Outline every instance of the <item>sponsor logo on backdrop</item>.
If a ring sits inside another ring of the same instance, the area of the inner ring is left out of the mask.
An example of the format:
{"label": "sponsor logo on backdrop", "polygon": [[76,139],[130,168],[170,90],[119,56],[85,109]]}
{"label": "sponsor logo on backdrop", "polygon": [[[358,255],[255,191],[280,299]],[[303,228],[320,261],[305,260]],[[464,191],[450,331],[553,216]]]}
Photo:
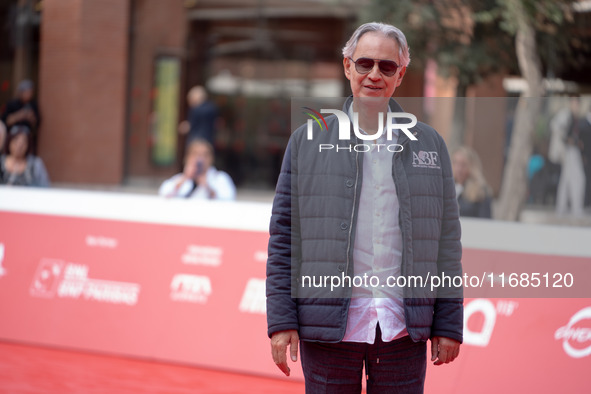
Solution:
{"label": "sponsor logo on backdrop", "polygon": [[4,276],[6,274],[6,270],[3,266],[3,264],[5,253],[5,245],[2,243],[0,243],[0,277]]}
{"label": "sponsor logo on backdrop", "polygon": [[37,297],[52,298],[55,294],[59,280],[63,271],[64,262],[60,260],[42,259],[39,265],[30,288],[30,295]]}
{"label": "sponsor logo on backdrop", "polygon": [[434,151],[426,152],[428,151],[421,151],[417,152],[413,152],[413,160],[412,165],[417,168],[421,168],[440,169],[439,162],[438,152]]}
{"label": "sponsor logo on backdrop", "polygon": [[[513,315],[519,304],[511,300],[499,300],[494,303],[490,300],[486,299],[474,299],[465,305],[464,310],[464,324],[463,335],[465,344],[482,347],[488,346],[494,331],[498,316],[503,316],[508,317]],[[480,314],[483,319],[483,323],[479,330],[471,330],[468,323],[471,317]]]}
{"label": "sponsor logo on backdrop", "polygon": [[102,236],[87,235],[85,241],[87,246],[92,247],[97,247],[102,248],[113,249],[118,246],[118,240],[114,238]]}
{"label": "sponsor logo on backdrop", "polygon": [[181,257],[182,264],[197,265],[210,266],[215,267],[220,266],[222,261],[223,249],[219,247],[212,246],[194,245],[188,245],[185,251]]}
{"label": "sponsor logo on backdrop", "polygon": [[557,329],[554,335],[555,340],[562,340],[563,348],[567,355],[573,358],[582,358],[591,355],[591,307],[587,307],[574,314],[566,325]]}
{"label": "sponsor logo on backdrop", "polygon": [[247,283],[239,306],[239,311],[246,313],[259,314],[266,314],[266,302],[265,283],[265,279],[254,278],[250,278]]}
{"label": "sponsor logo on backdrop", "polygon": [[82,264],[65,262],[61,260],[49,259],[42,259],[39,265],[30,288],[30,296],[46,298],[64,298],[88,300],[100,302],[133,306],[137,303],[141,285],[133,283],[88,278],[89,266]]}
{"label": "sponsor logo on backdrop", "polygon": [[170,297],[172,301],[189,302],[203,304],[207,303],[208,299],[212,292],[212,288],[210,278],[206,276],[202,276],[185,274],[176,274],[173,278],[170,285]]}

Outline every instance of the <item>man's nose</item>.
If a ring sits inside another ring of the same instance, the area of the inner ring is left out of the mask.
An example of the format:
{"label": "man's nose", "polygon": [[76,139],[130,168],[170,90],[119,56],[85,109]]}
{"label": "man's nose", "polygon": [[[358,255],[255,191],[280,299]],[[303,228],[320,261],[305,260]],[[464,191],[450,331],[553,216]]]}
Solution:
{"label": "man's nose", "polygon": [[378,80],[382,78],[382,75],[379,68],[379,64],[378,62],[374,62],[374,65],[370,72],[369,71],[368,77],[373,80]]}

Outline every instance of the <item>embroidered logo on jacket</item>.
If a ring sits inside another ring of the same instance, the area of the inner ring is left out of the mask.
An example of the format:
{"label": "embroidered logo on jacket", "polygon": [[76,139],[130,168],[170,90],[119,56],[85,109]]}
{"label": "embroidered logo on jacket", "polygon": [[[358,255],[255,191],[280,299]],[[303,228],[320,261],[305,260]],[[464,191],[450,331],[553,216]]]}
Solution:
{"label": "embroidered logo on jacket", "polygon": [[424,151],[413,152],[413,161],[412,163],[413,167],[423,168],[440,169],[438,158],[438,152],[434,151],[430,152]]}

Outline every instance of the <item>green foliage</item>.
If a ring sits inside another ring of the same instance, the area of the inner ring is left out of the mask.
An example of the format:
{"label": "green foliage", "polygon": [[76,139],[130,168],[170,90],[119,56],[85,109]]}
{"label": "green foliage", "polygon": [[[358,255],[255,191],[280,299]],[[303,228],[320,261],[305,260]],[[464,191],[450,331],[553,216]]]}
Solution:
{"label": "green foliage", "polygon": [[[528,23],[535,29],[540,57],[548,72],[553,73],[558,72],[566,65],[582,64],[581,52],[589,51],[589,44],[582,37],[582,28],[578,30],[573,22],[572,0],[397,0],[372,0],[363,17],[363,21],[378,20],[398,26],[407,36],[411,50],[412,66],[423,68],[427,58],[436,59],[442,76],[453,74],[458,77],[460,85],[469,85],[490,74],[499,71],[514,73],[518,72],[514,46],[514,37],[520,22]],[[525,15],[525,21],[519,21],[519,15]],[[517,7],[521,7],[525,13],[518,12]]]}
{"label": "green foliage", "polygon": [[571,0],[496,0],[497,8],[500,12],[500,16],[503,23],[502,26],[504,30],[510,34],[514,35],[520,22],[517,7],[522,7],[526,18],[525,22],[533,26],[536,31],[543,31],[548,28],[558,33],[556,28],[563,25],[572,17],[570,9],[572,2]]}
{"label": "green foliage", "polygon": [[[412,60],[411,66],[423,68],[427,59],[432,58],[437,61],[439,72],[445,76],[452,74],[458,77],[460,86],[467,86],[485,76],[501,69],[505,70],[514,68],[516,63],[512,49],[507,51],[512,45],[509,36],[496,34],[498,16],[492,8],[494,0],[440,0],[436,2],[429,0],[400,0],[395,2],[384,0],[373,0],[364,17],[364,21],[377,20],[395,25],[405,32],[410,47]],[[488,23],[475,19],[474,14],[483,20],[488,18]]]}

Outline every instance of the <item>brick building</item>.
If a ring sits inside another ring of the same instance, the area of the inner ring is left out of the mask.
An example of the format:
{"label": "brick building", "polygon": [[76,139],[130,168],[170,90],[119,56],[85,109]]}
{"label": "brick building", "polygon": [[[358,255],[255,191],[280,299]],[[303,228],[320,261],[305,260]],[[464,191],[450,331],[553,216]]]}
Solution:
{"label": "brick building", "polygon": [[[177,172],[181,165],[184,142],[175,127],[186,115],[185,93],[190,87],[199,84],[206,85],[221,110],[223,122],[216,139],[217,164],[230,173],[238,186],[272,188],[289,132],[290,97],[347,95],[348,87],[343,75],[340,49],[356,25],[357,15],[367,1],[195,0],[11,0],[0,3],[0,21],[28,21],[22,29],[15,25],[12,40],[0,40],[0,106],[9,99],[17,82],[26,77],[36,80],[43,119],[40,132],[39,149],[54,182],[90,184],[119,184],[144,179],[160,179]],[[486,175],[495,190],[499,187],[502,173],[504,141],[498,134],[505,126],[505,109],[487,112],[489,119],[475,127],[474,119],[480,115],[467,110],[465,142],[477,149],[486,164]],[[435,96],[454,96],[453,84],[435,77],[430,80],[429,70],[410,69],[398,91],[397,96],[422,97],[430,83]],[[503,76],[495,76],[468,90],[471,97],[504,97]],[[431,119],[445,138],[449,133],[449,111],[444,111]]]}
{"label": "brick building", "polygon": [[[289,121],[291,96],[335,96],[348,94],[348,86],[343,76],[340,49],[354,28],[359,10],[367,2],[350,0],[322,1],[241,0],[12,0],[12,12],[33,14],[36,18],[29,35],[29,44],[12,54],[12,71],[9,60],[4,63],[6,72],[2,102],[7,101],[18,80],[27,77],[36,81],[43,120],[39,140],[39,150],[54,183],[119,184],[145,178],[160,179],[177,172],[181,165],[184,140],[176,133],[176,124],[186,116],[185,92],[193,85],[205,84],[220,108],[224,122],[218,132],[216,147],[218,164],[231,174],[238,185],[269,188],[274,186],[284,148],[291,131]],[[408,72],[398,93],[402,96],[422,96],[424,88],[422,71]],[[10,17],[8,7],[3,17]]]}
{"label": "brick building", "polygon": [[[143,177],[165,177],[179,170],[184,142],[176,133],[176,126],[186,113],[185,93],[193,84],[207,85],[224,114],[225,125],[219,130],[218,159],[240,183],[256,183],[256,178],[263,176],[262,186],[271,185],[289,130],[289,125],[276,126],[267,137],[259,120],[270,107],[288,117],[289,97],[295,91],[307,95],[319,80],[340,94],[343,80],[338,49],[350,31],[358,7],[350,0],[334,5],[330,2],[301,2],[296,7],[285,1],[260,1],[106,0],[17,0],[18,4],[33,2],[39,10],[41,22],[39,31],[38,94],[43,117],[39,149],[54,182],[116,184]],[[277,89],[278,81],[292,81],[287,89]]]}

